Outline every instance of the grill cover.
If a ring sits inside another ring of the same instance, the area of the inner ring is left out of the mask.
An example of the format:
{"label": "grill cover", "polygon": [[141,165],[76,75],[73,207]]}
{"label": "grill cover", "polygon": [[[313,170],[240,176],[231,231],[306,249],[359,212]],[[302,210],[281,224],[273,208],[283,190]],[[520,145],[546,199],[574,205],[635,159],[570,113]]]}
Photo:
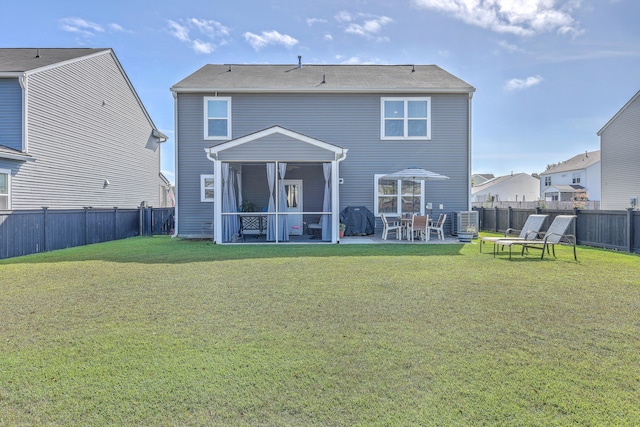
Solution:
{"label": "grill cover", "polygon": [[364,206],[359,206],[355,207],[347,207],[340,213],[340,222],[346,225],[345,236],[371,235],[374,234],[375,228],[375,217],[373,213]]}

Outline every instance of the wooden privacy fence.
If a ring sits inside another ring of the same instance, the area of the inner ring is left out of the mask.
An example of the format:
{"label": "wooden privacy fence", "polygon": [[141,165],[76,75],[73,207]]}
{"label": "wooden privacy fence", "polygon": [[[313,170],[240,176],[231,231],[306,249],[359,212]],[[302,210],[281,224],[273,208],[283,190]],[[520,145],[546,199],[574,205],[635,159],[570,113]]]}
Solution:
{"label": "wooden privacy fence", "polygon": [[174,227],[174,208],[161,208],[141,207],[133,209],[122,209],[116,208],[106,209],[90,208],[65,210],[49,209],[0,211],[0,259],[114,240],[142,235],[171,234]]}
{"label": "wooden privacy fence", "polygon": [[474,208],[478,213],[480,230],[502,232],[509,228],[520,230],[530,214],[549,214],[542,229],[545,230],[557,215],[575,214],[577,218],[573,225],[576,238],[578,244],[617,250],[633,253],[640,253],[640,211],[635,210],[615,211],[589,210],[576,209],[571,211],[564,210],[534,209],[496,208]]}

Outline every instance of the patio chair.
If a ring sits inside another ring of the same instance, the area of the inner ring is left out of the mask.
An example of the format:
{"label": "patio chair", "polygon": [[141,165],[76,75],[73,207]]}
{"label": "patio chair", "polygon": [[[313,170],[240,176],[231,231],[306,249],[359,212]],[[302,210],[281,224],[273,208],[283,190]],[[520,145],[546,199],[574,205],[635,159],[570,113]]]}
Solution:
{"label": "patio chair", "polygon": [[445,214],[440,214],[437,222],[433,223],[432,225],[428,226],[428,233],[435,232],[440,239],[444,241],[444,223],[445,225],[447,215]]}
{"label": "patio chair", "polygon": [[[535,214],[533,215],[529,215],[523,226],[522,230],[520,230],[509,228],[504,232],[504,237],[488,236],[480,238],[480,252],[482,252],[482,247],[484,242],[491,242],[495,245],[496,241],[505,239],[514,240],[535,239],[540,237],[540,231],[544,222],[548,215]],[[519,234],[515,236],[517,232]]]}
{"label": "patio chair", "polygon": [[402,226],[400,221],[389,221],[385,215],[386,214],[381,214],[381,218],[383,223],[383,228],[382,239],[387,241],[388,233],[396,233],[396,239],[400,240],[402,232]]}
{"label": "patio chair", "polygon": [[543,238],[515,240],[507,239],[494,242],[494,258],[497,246],[505,246],[509,247],[509,258],[511,259],[512,252],[511,247],[518,245],[522,246],[522,256],[524,253],[525,249],[533,248],[542,250],[541,260],[544,258],[545,252],[548,253],[550,247],[555,258],[555,245],[561,245],[572,246],[574,258],[577,262],[576,243],[576,239],[575,235],[567,233],[572,222],[576,217],[576,215],[557,215],[554,219],[548,229],[545,233]]}
{"label": "patio chair", "polygon": [[410,230],[407,230],[410,232],[411,240],[418,238],[423,241],[429,241],[428,224],[428,216],[423,216],[413,215],[413,219]]}

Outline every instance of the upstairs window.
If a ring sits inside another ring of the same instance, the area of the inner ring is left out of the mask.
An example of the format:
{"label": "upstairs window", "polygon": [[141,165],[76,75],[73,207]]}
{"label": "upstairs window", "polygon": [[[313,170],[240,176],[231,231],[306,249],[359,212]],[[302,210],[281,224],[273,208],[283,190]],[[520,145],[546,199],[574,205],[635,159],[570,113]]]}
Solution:
{"label": "upstairs window", "polygon": [[544,185],[547,187],[551,185],[551,177],[549,176],[545,176],[544,179]]}
{"label": "upstairs window", "polygon": [[226,140],[231,139],[231,98],[227,97],[204,97],[204,113],[205,117],[204,126],[204,139],[211,140]]}
{"label": "upstairs window", "polygon": [[10,192],[9,194],[10,186],[10,171],[8,170],[0,169],[0,210],[10,210]]}
{"label": "upstairs window", "polygon": [[579,173],[573,173],[572,176],[572,184],[580,184],[581,178],[581,174]]}
{"label": "upstairs window", "polygon": [[430,118],[431,106],[430,97],[413,97],[409,98],[381,98],[381,139],[405,139],[426,140],[431,139],[431,118]]}

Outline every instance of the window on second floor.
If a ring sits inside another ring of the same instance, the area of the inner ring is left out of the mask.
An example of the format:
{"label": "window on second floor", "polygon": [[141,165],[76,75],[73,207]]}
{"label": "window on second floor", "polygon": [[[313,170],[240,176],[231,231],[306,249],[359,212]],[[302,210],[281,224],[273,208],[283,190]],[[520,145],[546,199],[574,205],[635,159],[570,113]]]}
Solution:
{"label": "window on second floor", "polygon": [[544,185],[547,187],[551,185],[551,177],[549,176],[545,176],[544,179]]}
{"label": "window on second floor", "polygon": [[572,176],[572,184],[580,184],[581,178],[581,177],[580,173],[573,173]]}
{"label": "window on second floor", "polygon": [[204,139],[211,140],[226,140],[231,139],[231,97],[204,97]]}
{"label": "window on second floor", "polygon": [[214,202],[214,175],[206,175],[202,174],[204,175],[200,175],[201,185],[201,202]]}
{"label": "window on second floor", "polygon": [[386,97],[381,99],[381,139],[406,139],[427,140],[431,138],[431,116],[430,118],[431,106],[430,97],[414,97],[404,98]]}
{"label": "window on second floor", "polygon": [[10,171],[8,170],[0,169],[0,210],[7,210],[11,209],[10,202]]}

